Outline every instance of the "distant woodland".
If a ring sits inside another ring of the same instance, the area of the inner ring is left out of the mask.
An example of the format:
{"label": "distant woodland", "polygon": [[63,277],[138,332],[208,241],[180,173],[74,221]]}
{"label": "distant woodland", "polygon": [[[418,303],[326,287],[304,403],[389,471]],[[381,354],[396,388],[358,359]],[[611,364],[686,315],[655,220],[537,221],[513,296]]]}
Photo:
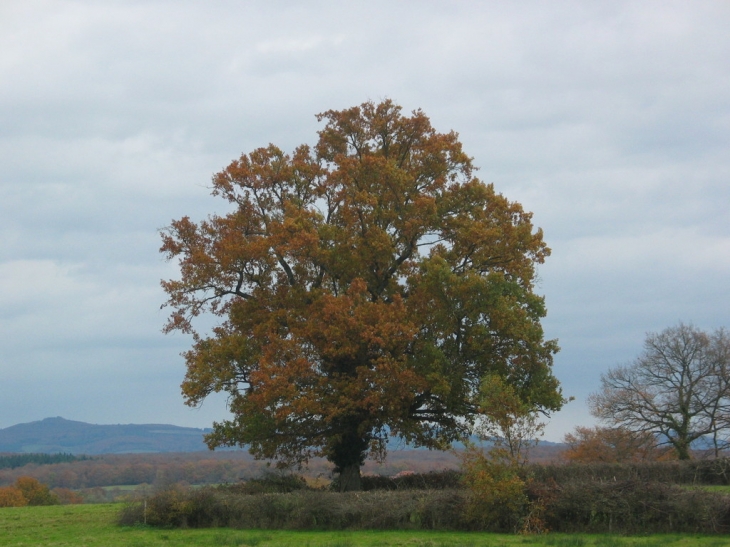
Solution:
{"label": "distant woodland", "polygon": [[0,456],[0,469],[12,469],[25,466],[29,464],[35,464],[44,465],[60,463],[67,463],[77,461],[91,459],[87,456],[79,456],[63,453],[54,454],[36,453],[28,454],[15,454]]}
{"label": "distant woodland", "polygon": [[[18,458],[27,458],[27,462],[21,466],[7,465],[0,469],[0,486],[10,485],[22,476],[31,476],[53,488],[57,487],[75,489],[138,484],[161,485],[172,483],[205,484],[233,483],[261,476],[266,473],[276,471],[265,462],[256,460],[245,451],[209,452],[143,454],[112,454],[89,457],[85,456],[25,454],[0,454],[0,462],[19,462]],[[423,450],[393,450],[383,464],[367,460],[363,473],[391,476],[404,471],[423,472],[446,469],[457,469],[459,462],[455,453]],[[301,471],[305,476],[330,478],[332,465],[321,459],[314,459]],[[559,446],[542,446],[534,449],[531,460],[537,462],[554,461],[565,447]]]}

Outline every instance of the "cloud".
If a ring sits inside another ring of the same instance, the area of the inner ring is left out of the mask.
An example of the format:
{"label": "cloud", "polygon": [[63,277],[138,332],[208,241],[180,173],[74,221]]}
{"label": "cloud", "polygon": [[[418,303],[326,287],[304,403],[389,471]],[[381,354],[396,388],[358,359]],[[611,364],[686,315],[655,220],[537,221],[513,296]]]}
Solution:
{"label": "cloud", "polygon": [[[549,311],[545,333],[561,340],[555,368],[568,393],[580,397],[556,417],[550,431],[555,440],[574,424],[590,420],[581,399],[598,386],[600,373],[637,355],[645,333],[685,320],[710,329],[727,320],[730,224],[727,220],[730,130],[729,6],[719,2],[493,3],[292,2],[107,2],[31,0],[0,4],[0,328],[7,334],[0,343],[0,368],[4,390],[0,399],[0,427],[49,415],[110,422],[161,421],[200,426],[223,417],[221,400],[196,415],[184,407],[177,388],[185,369],[179,354],[190,342],[184,337],[163,337],[159,331],[166,318],[158,280],[175,276],[175,265],[161,261],[157,230],[184,214],[198,220],[227,206],[207,194],[210,177],[242,153],[273,142],[287,150],[316,140],[316,113],[389,97],[410,110],[421,107],[439,131],[456,130],[484,180],[532,212],[554,253],[540,271]],[[49,403],[31,409],[22,396],[36,388]],[[79,396],[64,398],[72,387]]]}

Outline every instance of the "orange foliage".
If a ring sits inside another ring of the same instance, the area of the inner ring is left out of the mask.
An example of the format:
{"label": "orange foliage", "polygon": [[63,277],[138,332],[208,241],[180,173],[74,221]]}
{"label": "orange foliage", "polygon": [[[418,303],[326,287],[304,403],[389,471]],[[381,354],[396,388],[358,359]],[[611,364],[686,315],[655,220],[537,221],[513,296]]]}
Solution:
{"label": "orange foliage", "polygon": [[16,480],[14,485],[22,494],[27,501],[27,505],[53,505],[58,503],[58,499],[55,495],[51,493],[48,486],[39,482],[37,479],[27,476],[21,476]]}
{"label": "orange foliage", "polygon": [[637,461],[662,461],[675,458],[670,449],[658,447],[656,440],[651,434],[633,432],[626,429],[598,427],[590,428],[577,426],[574,433],[565,434],[564,442],[570,447],[561,454],[562,459],[572,462],[600,462],[619,463]]}
{"label": "orange foliage", "polygon": [[51,491],[53,495],[55,495],[61,504],[80,504],[84,502],[83,497],[79,494],[67,488],[55,488]]}
{"label": "orange foliage", "polygon": [[0,507],[20,507],[25,506],[29,503],[18,488],[12,486],[7,487],[0,487]]}
{"label": "orange foliage", "polygon": [[[213,178],[213,194],[228,200],[234,211],[196,223],[184,216],[163,230],[162,252],[170,259],[179,259],[181,279],[162,281],[172,312],[165,330],[194,333],[194,347],[186,353],[187,373],[181,388],[188,404],[199,405],[211,392],[227,392],[233,419],[215,425],[209,446],[246,445],[258,457],[292,464],[320,455],[357,476],[366,454],[383,458],[389,434],[421,446],[441,448],[470,432],[481,377],[493,373],[514,386],[516,396],[533,404],[536,411],[557,410],[564,402],[551,368],[556,342],[544,340],[540,320],[546,314],[543,299],[533,293],[536,266],[550,254],[539,230],[533,230],[530,214],[472,175],[473,167],[455,132],[437,133],[421,110],[404,117],[400,107],[388,100],[318,115],[325,125],[314,148],[302,144],[290,156],[272,144],[242,156]],[[208,338],[194,332],[193,319],[204,312],[222,318]]]}

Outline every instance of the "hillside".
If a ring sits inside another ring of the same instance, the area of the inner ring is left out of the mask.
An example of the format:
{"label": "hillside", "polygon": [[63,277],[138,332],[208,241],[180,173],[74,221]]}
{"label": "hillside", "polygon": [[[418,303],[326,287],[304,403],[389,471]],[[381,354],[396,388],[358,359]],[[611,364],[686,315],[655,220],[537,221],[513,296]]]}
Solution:
{"label": "hillside", "polygon": [[25,453],[65,453],[90,455],[159,452],[187,452],[208,450],[203,441],[203,434],[210,430],[155,424],[97,425],[56,417],[28,423],[14,425],[0,430],[0,452]]}
{"label": "hillside", "polygon": [[[203,435],[211,430],[159,424],[135,424],[97,425],[56,417],[28,423],[19,424],[0,430],[0,453],[38,453],[55,454],[60,453],[94,455],[110,454],[209,452],[203,441]],[[391,450],[389,460],[415,460],[438,469],[442,463],[454,464],[456,459],[453,453],[413,449],[401,445],[401,450]],[[564,444],[541,441],[538,446],[531,450],[530,459],[535,462],[554,461],[565,448]],[[457,451],[462,446],[456,444]]]}

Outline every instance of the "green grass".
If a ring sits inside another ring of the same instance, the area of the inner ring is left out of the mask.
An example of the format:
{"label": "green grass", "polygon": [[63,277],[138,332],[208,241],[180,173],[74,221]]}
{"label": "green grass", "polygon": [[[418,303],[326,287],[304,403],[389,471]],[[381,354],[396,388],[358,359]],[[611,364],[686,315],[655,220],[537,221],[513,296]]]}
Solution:
{"label": "green grass", "polygon": [[707,491],[719,493],[724,494],[730,494],[730,485],[701,485],[694,488],[700,488]]}
{"label": "green grass", "polygon": [[573,535],[515,536],[496,534],[411,531],[319,532],[299,532],[268,530],[205,529],[201,530],[160,529],[145,527],[119,527],[114,523],[121,507],[116,504],[10,508],[0,508],[0,546],[53,547],[70,546],[93,547],[342,547],[509,547],[524,546],[581,547],[658,547],[666,545],[673,547],[713,547],[730,546],[730,537],[681,535],[661,535],[642,537],[624,537],[597,535]]}

